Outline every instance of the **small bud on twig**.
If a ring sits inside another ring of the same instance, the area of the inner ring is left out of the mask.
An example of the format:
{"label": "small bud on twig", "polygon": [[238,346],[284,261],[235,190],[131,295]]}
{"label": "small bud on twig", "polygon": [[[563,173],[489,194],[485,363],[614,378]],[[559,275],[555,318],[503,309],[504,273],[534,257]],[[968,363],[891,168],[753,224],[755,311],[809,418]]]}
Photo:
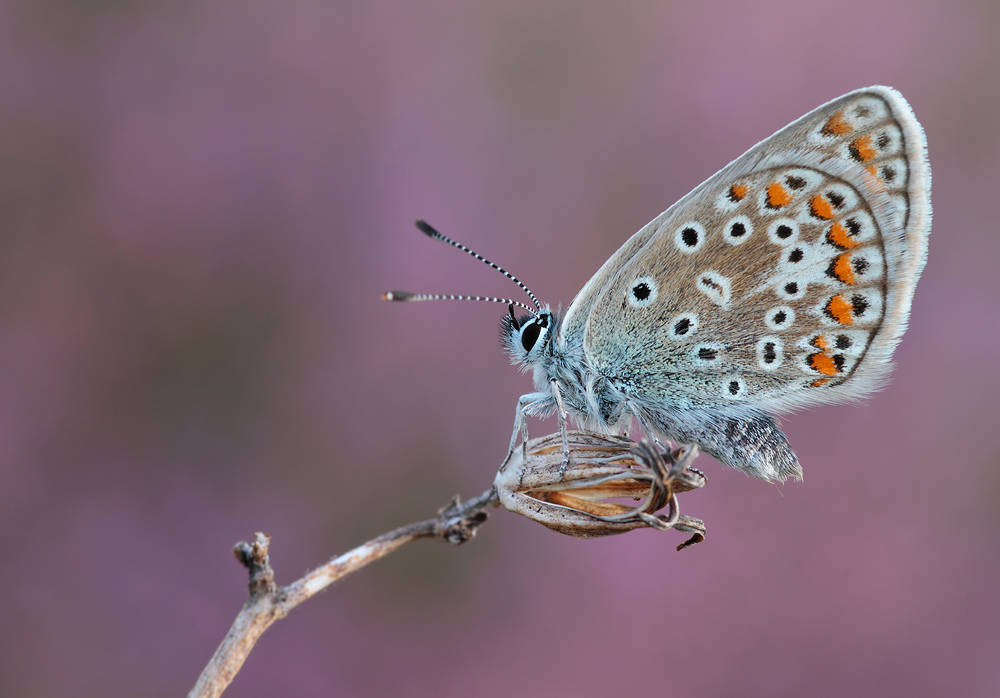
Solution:
{"label": "small bud on twig", "polygon": [[[227,687],[264,631],[294,608],[343,577],[419,538],[438,538],[457,546],[472,539],[487,517],[486,509],[499,504],[564,534],[582,537],[595,537],[625,532],[637,528],[677,529],[693,534],[678,550],[705,539],[704,522],[679,514],[676,494],[704,486],[706,476],[689,466],[697,454],[696,446],[686,446],[664,453],[647,440],[637,444],[623,437],[606,437],[580,430],[567,433],[570,461],[564,464],[562,435],[558,433],[528,442],[524,451],[517,449],[500,468],[492,488],[467,502],[456,499],[438,511],[437,517],[397,528],[334,558],[287,586],[277,587],[269,558],[270,536],[257,532],[253,543],[239,542],[232,553],[250,572],[250,596],[190,693],[188,698],[217,698]],[[667,514],[655,514],[666,506]]]}
{"label": "small bud on twig", "polygon": [[[494,482],[501,504],[509,510],[527,517],[563,534],[585,538],[619,534],[638,528],[677,529],[694,535],[678,547],[678,551],[705,539],[705,525],[700,519],[679,515],[676,494],[704,486],[707,480],[703,474],[690,466],[698,452],[696,445],[686,445],[665,453],[646,439],[637,444],[624,437],[604,436],[584,431],[569,431],[570,463],[564,464],[561,435],[555,434],[527,442],[525,457],[519,447],[502,466]],[[668,514],[655,514],[665,506]]]}

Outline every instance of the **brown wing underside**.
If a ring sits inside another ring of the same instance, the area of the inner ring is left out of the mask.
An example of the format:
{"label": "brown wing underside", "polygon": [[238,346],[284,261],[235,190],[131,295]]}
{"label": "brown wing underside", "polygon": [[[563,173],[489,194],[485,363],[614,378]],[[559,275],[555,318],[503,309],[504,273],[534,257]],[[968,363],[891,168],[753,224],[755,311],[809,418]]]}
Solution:
{"label": "brown wing underside", "polygon": [[817,110],[752,149],[639,232],[584,289],[566,317],[570,324],[581,324],[577,307],[588,307],[583,346],[592,365],[631,394],[693,406],[733,402],[776,408],[841,399],[875,387],[905,326],[912,291],[924,259],[929,218],[929,185],[922,136],[902,98],[886,87],[850,94]]}

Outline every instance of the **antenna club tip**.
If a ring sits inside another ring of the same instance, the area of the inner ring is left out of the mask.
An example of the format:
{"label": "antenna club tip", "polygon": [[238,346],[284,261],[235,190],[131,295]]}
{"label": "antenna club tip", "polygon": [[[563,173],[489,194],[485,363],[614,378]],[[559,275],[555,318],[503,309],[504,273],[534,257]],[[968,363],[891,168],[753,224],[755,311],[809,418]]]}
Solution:
{"label": "antenna club tip", "polygon": [[404,291],[395,290],[386,292],[382,296],[382,300],[387,301],[406,301],[413,297],[416,294]]}
{"label": "antenna club tip", "polygon": [[440,233],[422,219],[415,219],[415,226],[422,232],[430,237],[435,237],[440,235]]}

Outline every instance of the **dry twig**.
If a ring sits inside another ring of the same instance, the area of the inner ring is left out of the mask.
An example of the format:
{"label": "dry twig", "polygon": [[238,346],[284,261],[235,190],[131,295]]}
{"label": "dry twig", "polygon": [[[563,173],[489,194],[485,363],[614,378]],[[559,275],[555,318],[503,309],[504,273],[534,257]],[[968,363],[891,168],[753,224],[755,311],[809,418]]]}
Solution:
{"label": "dry twig", "polygon": [[[665,453],[648,441],[637,444],[623,437],[610,437],[582,431],[568,431],[566,437],[572,458],[568,464],[563,461],[562,434],[532,440],[511,454],[498,473],[493,487],[478,497],[463,503],[457,497],[433,518],[396,529],[329,561],[288,586],[277,587],[268,556],[270,537],[258,532],[253,543],[239,542],[232,553],[249,571],[249,598],[190,693],[188,698],[216,698],[228,687],[264,631],[303,602],[341,578],[419,538],[435,538],[457,545],[471,540],[487,517],[486,508],[502,505],[563,534],[586,537],[615,535],[639,528],[676,529],[693,535],[678,550],[705,540],[705,526],[701,520],[679,514],[676,494],[704,486],[705,476],[690,466],[698,450],[688,445]],[[654,513],[666,506],[667,515]]]}
{"label": "dry twig", "polygon": [[456,545],[472,540],[477,529],[487,518],[486,508],[497,505],[496,492],[492,489],[473,499],[462,504],[457,497],[447,506],[440,510],[437,517],[405,526],[380,536],[346,553],[311,571],[300,579],[284,587],[277,587],[268,556],[270,537],[258,532],[253,543],[240,542],[233,549],[234,556],[250,571],[250,595],[224,639],[189,694],[187,698],[215,698],[221,694],[237,674],[246,658],[264,631],[298,605],[336,581],[395,550],[406,543],[422,538],[437,538]]}

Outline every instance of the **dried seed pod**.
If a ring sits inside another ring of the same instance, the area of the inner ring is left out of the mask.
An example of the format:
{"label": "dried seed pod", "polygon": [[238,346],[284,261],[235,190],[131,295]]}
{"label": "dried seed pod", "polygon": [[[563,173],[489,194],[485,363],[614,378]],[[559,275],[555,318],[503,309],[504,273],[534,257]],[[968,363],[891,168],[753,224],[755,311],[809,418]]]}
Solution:
{"label": "dried seed pod", "polygon": [[[501,504],[509,510],[527,517],[563,534],[588,538],[622,533],[638,528],[677,529],[694,534],[679,549],[704,540],[705,529],[703,521],[679,514],[676,494],[704,486],[706,477],[690,466],[697,454],[697,445],[687,445],[665,453],[647,440],[637,443],[623,437],[601,435],[585,431],[568,431],[570,462],[564,463],[561,437],[558,433],[529,441],[524,449],[518,448],[502,466],[494,482]],[[655,514],[666,506],[667,514]]]}

